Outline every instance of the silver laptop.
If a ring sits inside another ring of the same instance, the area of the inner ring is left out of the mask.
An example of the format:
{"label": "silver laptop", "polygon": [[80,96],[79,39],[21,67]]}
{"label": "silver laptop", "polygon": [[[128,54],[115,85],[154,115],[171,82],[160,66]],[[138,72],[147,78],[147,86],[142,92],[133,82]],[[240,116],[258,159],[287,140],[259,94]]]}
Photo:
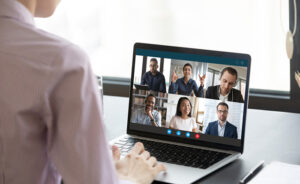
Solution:
{"label": "silver laptop", "polygon": [[127,134],[114,139],[110,142],[120,147],[123,157],[128,152],[133,144],[139,141],[144,143],[146,149],[161,162],[167,166],[167,173],[161,173],[155,180],[171,183],[192,183],[213,172],[240,157],[243,152],[249,86],[250,64],[251,59],[249,55],[245,54],[187,48],[140,43],[134,44],[131,79],[129,107],[127,126]]}

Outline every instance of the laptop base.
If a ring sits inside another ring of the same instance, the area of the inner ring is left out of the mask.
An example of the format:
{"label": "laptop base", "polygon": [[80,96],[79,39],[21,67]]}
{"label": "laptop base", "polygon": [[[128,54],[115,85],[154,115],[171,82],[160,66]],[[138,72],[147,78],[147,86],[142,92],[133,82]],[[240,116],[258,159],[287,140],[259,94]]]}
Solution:
{"label": "laptop base", "polygon": [[[230,155],[218,162],[205,169],[190,167],[191,166],[186,166],[161,162],[162,163],[167,167],[167,172],[165,173],[161,173],[157,176],[155,180],[164,182],[169,183],[191,183],[196,181],[215,171],[240,157],[241,154],[238,152],[233,152],[214,149],[202,147],[187,145],[179,143],[177,143],[174,145],[177,145],[195,148],[204,149],[221,152],[229,153]],[[110,141],[111,146],[112,145],[120,140],[124,139],[126,137],[131,137],[149,141],[166,143],[170,144],[174,144],[173,142],[164,141],[136,136],[133,136],[125,134],[125,135],[119,137]]]}

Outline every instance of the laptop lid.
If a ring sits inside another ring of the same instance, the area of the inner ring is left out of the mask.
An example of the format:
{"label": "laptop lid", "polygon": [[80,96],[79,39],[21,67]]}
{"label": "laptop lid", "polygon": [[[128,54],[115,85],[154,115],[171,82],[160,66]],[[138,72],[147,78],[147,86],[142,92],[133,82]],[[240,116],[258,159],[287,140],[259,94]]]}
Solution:
{"label": "laptop lid", "polygon": [[133,51],[133,57],[130,90],[129,110],[128,114],[127,133],[129,134],[170,141],[221,149],[243,152],[246,117],[248,102],[249,80],[251,59],[249,55],[245,54],[208,50],[141,43],[135,43]]}

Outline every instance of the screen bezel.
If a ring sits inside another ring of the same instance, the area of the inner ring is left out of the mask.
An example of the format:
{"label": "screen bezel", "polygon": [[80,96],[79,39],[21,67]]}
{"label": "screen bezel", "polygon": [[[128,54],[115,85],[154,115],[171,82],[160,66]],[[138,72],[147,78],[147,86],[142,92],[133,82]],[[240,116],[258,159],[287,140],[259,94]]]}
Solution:
{"label": "screen bezel", "polygon": [[[248,105],[249,95],[248,97],[249,89],[250,69],[251,61],[251,57],[247,54],[208,50],[180,47],[162,45],[142,43],[135,43],[133,50],[132,69],[131,73],[130,94],[128,108],[127,133],[128,134],[134,135],[163,140],[188,144],[213,148],[229,150],[235,151],[243,153],[244,147],[245,130],[246,118]],[[208,56],[229,58],[236,59],[240,59],[247,60],[247,72],[246,81],[245,94],[243,116],[241,142],[241,146],[235,146],[217,143],[208,142],[208,141],[188,139],[180,137],[175,137],[171,136],[152,133],[130,129],[131,107],[132,101],[132,97],[134,81],[135,64],[136,54],[136,49],[146,49],[162,51],[176,52],[181,53],[203,55]]]}

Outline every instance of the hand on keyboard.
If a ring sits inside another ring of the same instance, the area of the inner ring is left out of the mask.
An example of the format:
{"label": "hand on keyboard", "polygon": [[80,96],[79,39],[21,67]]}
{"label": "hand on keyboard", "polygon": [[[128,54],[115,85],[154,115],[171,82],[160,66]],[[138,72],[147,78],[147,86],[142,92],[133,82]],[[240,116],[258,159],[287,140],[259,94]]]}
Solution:
{"label": "hand on keyboard", "polygon": [[138,184],[142,184],[151,183],[155,178],[161,171],[166,171],[166,167],[162,164],[158,164],[156,158],[151,156],[149,152],[145,151],[144,147],[142,143],[139,142],[135,144],[133,148],[124,158],[120,160],[120,151],[118,147],[114,146],[112,148],[113,152],[113,156],[115,163],[115,165],[119,178],[123,180],[128,180]]}

